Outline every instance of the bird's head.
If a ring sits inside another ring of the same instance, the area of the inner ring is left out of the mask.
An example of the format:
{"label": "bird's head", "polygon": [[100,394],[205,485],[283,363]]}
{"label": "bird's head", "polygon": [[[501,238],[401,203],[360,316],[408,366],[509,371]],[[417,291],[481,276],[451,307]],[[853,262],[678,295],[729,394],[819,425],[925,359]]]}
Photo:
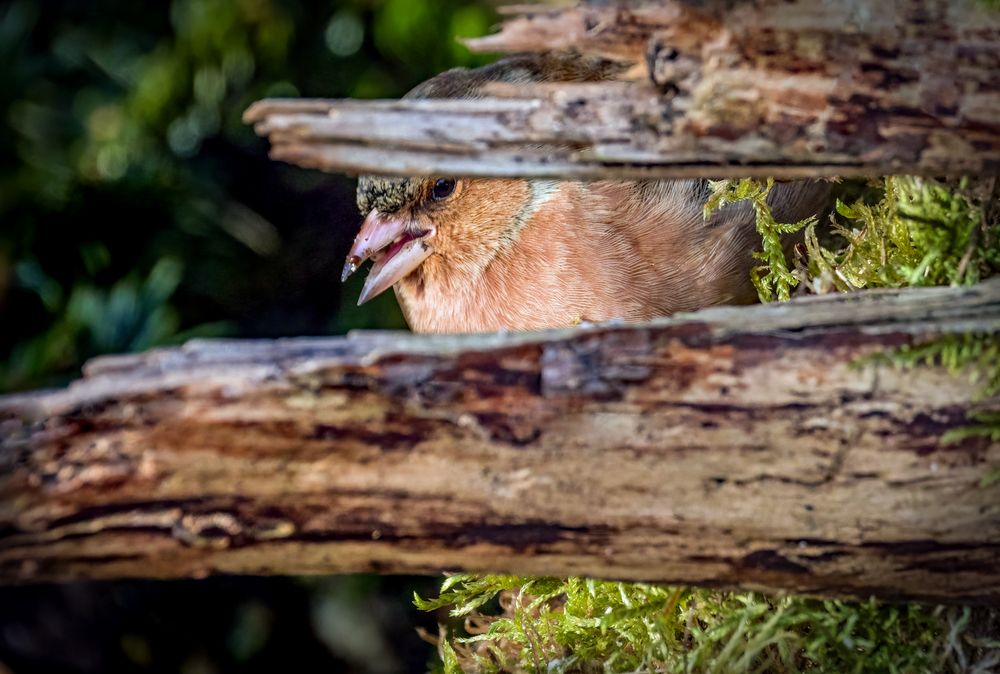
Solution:
{"label": "bird's head", "polygon": [[365,219],[348,255],[342,276],[344,281],[368,259],[374,261],[359,298],[359,304],[363,304],[403,280],[433,280],[466,283],[475,278],[504,246],[513,241],[523,223],[524,203],[531,198],[531,189],[527,181],[495,179],[407,178],[361,177],[359,181],[357,195],[359,208]]}
{"label": "bird's head", "polygon": [[[403,279],[430,279],[451,283],[467,283],[488,264],[497,251],[516,237],[520,228],[551,191],[550,181],[474,179],[361,177],[358,186],[358,205],[365,219],[347,259],[342,278],[346,280],[366,259],[375,260],[358,303],[364,303]],[[455,68],[427,80],[408,93],[405,98],[479,98],[489,82],[517,83],[559,81],[585,82],[606,80],[626,71],[627,64],[598,57],[554,53],[515,55],[475,70]]]}

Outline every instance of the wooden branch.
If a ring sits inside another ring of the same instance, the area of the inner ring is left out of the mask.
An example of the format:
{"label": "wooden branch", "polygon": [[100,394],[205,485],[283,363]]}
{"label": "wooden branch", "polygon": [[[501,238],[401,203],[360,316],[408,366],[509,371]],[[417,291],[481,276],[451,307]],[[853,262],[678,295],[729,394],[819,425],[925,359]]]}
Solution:
{"label": "wooden branch", "polygon": [[865,362],[866,356],[950,334],[996,331],[1000,325],[1000,279],[972,287],[869,292],[805,299],[782,305],[714,309],[638,326],[601,326],[543,333],[449,336],[361,333],[346,338],[199,342],[145,354],[98,359],[69,389],[0,398],[0,580],[8,583],[93,578],[356,572],[424,573],[458,569],[617,578],[816,593],[1000,605],[1000,485],[980,486],[1000,464],[1000,445],[977,438],[945,446],[941,434],[970,423],[970,414],[1000,400],[978,401],[969,379],[932,367],[905,369]]}
{"label": "wooden branch", "polygon": [[819,0],[749,0],[745,2],[667,0],[545,10],[533,8],[507,22],[499,34],[469,42],[481,51],[534,51],[567,50],[614,58],[631,65],[634,81],[625,83],[494,86],[492,98],[473,101],[262,101],[249,108],[244,118],[272,141],[274,158],[322,170],[405,175],[529,176],[571,178],[771,176],[788,178],[857,174],[1000,174],[1000,13],[975,0],[851,0],[840,4]]}

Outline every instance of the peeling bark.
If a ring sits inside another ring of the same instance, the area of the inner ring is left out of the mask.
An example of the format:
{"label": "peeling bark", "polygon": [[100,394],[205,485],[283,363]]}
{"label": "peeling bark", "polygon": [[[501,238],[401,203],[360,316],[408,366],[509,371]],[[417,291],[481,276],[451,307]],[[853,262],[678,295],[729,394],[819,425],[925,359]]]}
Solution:
{"label": "peeling bark", "polygon": [[664,0],[660,2],[610,3],[559,9],[524,8],[497,34],[468,42],[475,50],[509,52],[567,50],[613,58],[632,65],[630,82],[493,87],[494,97],[475,101],[261,101],[250,108],[244,117],[272,141],[274,158],[322,170],[405,175],[526,176],[572,178],[769,176],[787,178],[865,174],[1000,174],[1000,13],[974,0],[848,0],[750,0],[745,2]]}
{"label": "peeling bark", "polygon": [[872,354],[954,333],[997,330],[1000,320],[1000,280],[969,288],[866,292],[798,300],[788,304],[714,309],[637,326],[600,326],[541,333],[454,336],[359,333],[346,338],[193,342],[182,348],[95,360],[69,389],[0,397],[0,582],[132,577],[199,577],[214,573],[279,574],[351,572],[428,573],[457,569],[616,578],[852,596],[1000,605],[1000,485],[979,486],[1000,463],[1000,445],[977,438],[945,446],[941,434],[968,423],[971,412],[1000,402],[976,399],[975,384],[934,367],[902,369],[864,361]]}

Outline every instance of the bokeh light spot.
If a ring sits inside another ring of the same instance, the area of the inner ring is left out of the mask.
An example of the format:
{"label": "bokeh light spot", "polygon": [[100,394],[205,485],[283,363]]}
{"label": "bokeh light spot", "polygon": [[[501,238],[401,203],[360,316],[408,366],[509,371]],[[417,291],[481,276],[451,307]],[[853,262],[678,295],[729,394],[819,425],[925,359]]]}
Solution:
{"label": "bokeh light spot", "polygon": [[362,46],[364,35],[364,27],[360,19],[354,12],[346,10],[337,13],[332,17],[327,26],[324,35],[326,45],[330,52],[337,56],[346,57],[355,54]]}
{"label": "bokeh light spot", "polygon": [[110,144],[102,147],[98,152],[96,157],[95,166],[98,174],[101,179],[109,181],[114,181],[123,177],[128,167],[128,157],[126,149],[121,144]]}

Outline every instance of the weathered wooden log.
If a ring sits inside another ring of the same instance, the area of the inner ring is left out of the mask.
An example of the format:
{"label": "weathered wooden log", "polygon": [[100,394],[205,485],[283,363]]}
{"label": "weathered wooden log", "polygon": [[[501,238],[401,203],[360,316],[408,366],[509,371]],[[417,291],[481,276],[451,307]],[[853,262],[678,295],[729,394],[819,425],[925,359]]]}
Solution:
{"label": "weathered wooden log", "polygon": [[596,326],[544,333],[449,336],[361,333],[346,338],[200,342],[138,355],[97,359],[69,389],[0,398],[0,582],[130,577],[198,577],[213,573],[278,574],[349,572],[424,573],[458,569],[617,578],[790,591],[831,596],[867,596],[1000,605],[1000,485],[983,480],[1000,466],[1000,445],[981,438],[945,445],[942,434],[970,423],[970,415],[1000,400],[978,400],[970,379],[933,367],[899,368],[877,363],[870,355],[952,334],[996,332],[1000,323],[1000,279],[973,287],[875,291],[797,300],[787,304],[714,309],[637,326]]}
{"label": "weathered wooden log", "polygon": [[631,66],[631,82],[493,87],[494,97],[475,101],[261,101],[247,111],[245,118],[272,141],[274,158],[321,170],[406,175],[526,176],[570,178],[774,176],[787,178],[865,174],[1000,174],[1000,12],[976,0],[849,0],[749,0],[745,2],[663,0],[555,9],[525,8],[496,35],[469,41],[476,50],[513,52],[563,50],[617,59]]}

